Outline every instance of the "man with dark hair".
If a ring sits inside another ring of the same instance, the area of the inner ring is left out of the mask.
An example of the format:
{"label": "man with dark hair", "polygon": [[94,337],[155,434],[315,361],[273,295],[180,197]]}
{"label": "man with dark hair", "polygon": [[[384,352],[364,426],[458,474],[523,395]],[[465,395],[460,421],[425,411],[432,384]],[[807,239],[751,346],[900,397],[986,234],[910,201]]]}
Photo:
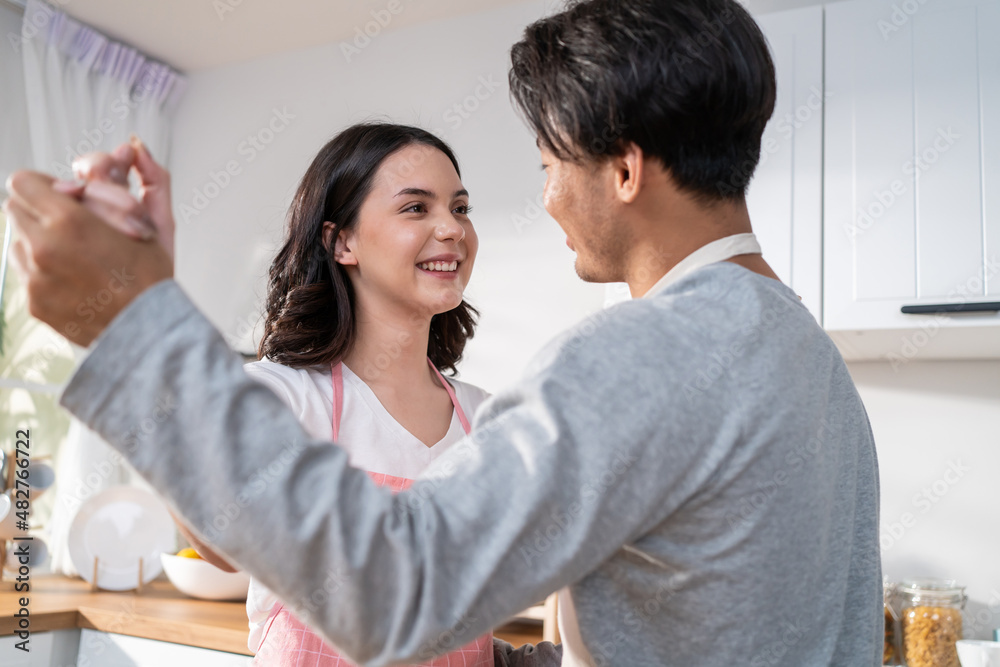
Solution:
{"label": "man with dark hair", "polygon": [[[296,605],[295,613],[353,658],[374,665],[417,660],[458,647],[528,605],[559,589],[563,665],[678,666],[881,665],[882,627],[877,465],[872,433],[861,401],[835,345],[759,254],[744,199],[775,97],[774,70],[761,32],[736,0],[590,0],[532,25],[512,51],[511,93],[537,136],[547,175],[544,203],[577,253],[576,271],[587,281],[627,281],[634,299],[585,320],[543,350],[518,385],[498,394],[477,414],[471,439],[447,453],[408,491],[393,497],[347,464],[343,450],[305,437],[296,419],[269,390],[249,380],[223,340],[171,279],[170,264],[155,243],[133,241],[113,231],[37,173],[20,172],[11,179],[8,208],[24,240],[14,247],[35,314],[81,345],[97,342],[61,397],[62,404],[104,436],[221,552]],[[89,323],[74,323],[76,304],[106,286],[110,268],[133,276]],[[498,651],[497,663],[560,660],[549,645],[517,653]]]}

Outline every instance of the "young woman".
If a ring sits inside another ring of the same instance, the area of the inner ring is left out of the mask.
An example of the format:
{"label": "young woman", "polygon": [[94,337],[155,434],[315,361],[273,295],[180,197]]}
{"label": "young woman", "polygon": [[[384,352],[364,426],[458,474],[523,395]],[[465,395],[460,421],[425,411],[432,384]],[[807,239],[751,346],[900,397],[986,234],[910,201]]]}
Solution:
{"label": "young woman", "polygon": [[[479,245],[470,217],[469,196],[461,181],[457,161],[450,148],[436,137],[418,128],[384,124],[350,126],[322,148],[303,177],[291,206],[286,240],[271,266],[264,333],[257,352],[261,360],[245,367],[250,376],[272,388],[296,413],[313,437],[334,439],[349,452],[351,464],[368,471],[376,481],[399,492],[432,461],[469,432],[469,420],[486,395],[482,390],[442,375],[453,371],[475,326],[476,311],[462,299]],[[249,644],[261,665],[297,664],[302,656],[319,665],[349,664],[304,625],[257,580],[252,581],[247,605],[251,629]],[[428,665],[493,665],[492,637],[489,633],[452,654],[433,660]]]}
{"label": "young woman", "polygon": [[[469,216],[469,201],[454,154],[438,137],[417,128],[387,124],[361,124],[344,130],[319,151],[300,183],[289,212],[285,242],[271,265],[264,332],[257,353],[261,360],[245,366],[248,375],[271,388],[297,415],[310,436],[334,440],[348,451],[352,465],[369,471],[374,480],[399,492],[431,462],[469,433],[472,414],[487,396],[483,390],[443,375],[453,373],[475,326],[477,313],[463,298],[478,249],[478,239]],[[292,609],[254,578],[248,595],[249,645],[258,665],[352,665],[295,616]],[[134,202],[97,181],[115,181],[113,160],[105,154],[81,170],[89,179],[90,205],[121,230],[140,236],[141,207],[128,211]],[[493,667],[493,635],[489,634],[425,664],[437,666]],[[136,140],[134,162],[146,181],[160,177],[167,187],[170,183]],[[181,531],[205,559],[231,572],[234,568],[177,521]],[[151,215],[159,235],[173,239],[173,220],[167,215]],[[127,146],[111,156],[126,164],[134,158]],[[143,196],[147,208],[157,208],[148,191]]]}

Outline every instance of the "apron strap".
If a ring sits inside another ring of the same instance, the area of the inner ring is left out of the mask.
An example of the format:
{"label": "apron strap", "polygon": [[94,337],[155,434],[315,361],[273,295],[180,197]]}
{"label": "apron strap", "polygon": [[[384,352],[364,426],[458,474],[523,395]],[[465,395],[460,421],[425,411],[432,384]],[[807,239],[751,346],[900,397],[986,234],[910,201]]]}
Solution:
{"label": "apron strap", "polygon": [[343,407],[343,391],[342,364],[338,362],[331,365],[331,376],[333,388],[333,406],[332,429],[332,437],[335,443],[339,440],[339,429]]}
{"label": "apron strap", "polygon": [[[339,430],[343,408],[343,378],[341,362],[333,362],[331,366],[331,378],[333,393],[332,437],[334,442],[339,441]],[[464,430],[467,435],[471,432],[471,426],[463,409],[459,402],[451,385],[428,358],[428,362],[449,395],[455,411]]]}
{"label": "apron strap", "polygon": [[461,406],[451,385],[443,376],[435,365],[434,365],[428,357],[428,362],[431,367],[446,390],[451,400],[458,417],[467,436],[471,431],[471,426]]}

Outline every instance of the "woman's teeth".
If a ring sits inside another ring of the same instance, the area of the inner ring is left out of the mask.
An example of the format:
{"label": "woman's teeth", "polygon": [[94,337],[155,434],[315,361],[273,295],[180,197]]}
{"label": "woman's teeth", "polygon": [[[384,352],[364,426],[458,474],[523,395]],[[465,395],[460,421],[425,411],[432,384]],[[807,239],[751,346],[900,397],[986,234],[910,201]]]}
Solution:
{"label": "woman's teeth", "polygon": [[418,268],[430,271],[447,271],[449,272],[456,271],[458,263],[456,260],[452,262],[431,262],[418,264]]}

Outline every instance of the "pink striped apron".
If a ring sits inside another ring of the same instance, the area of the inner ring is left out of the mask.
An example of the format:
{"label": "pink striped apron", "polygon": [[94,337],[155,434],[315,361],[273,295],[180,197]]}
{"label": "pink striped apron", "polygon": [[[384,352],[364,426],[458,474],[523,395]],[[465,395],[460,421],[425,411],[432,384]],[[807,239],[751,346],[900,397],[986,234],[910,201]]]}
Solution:
{"label": "pink striped apron", "polygon": [[[255,667],[356,667],[354,663],[341,656],[338,652],[298,619],[280,603],[276,602],[265,624],[261,643],[252,663]],[[492,633],[487,633],[472,642],[450,653],[425,663],[421,663],[421,667],[492,667],[494,663]],[[332,365],[333,402],[332,432],[334,441],[339,440],[339,429],[343,406],[343,380],[341,363]],[[368,473],[378,485],[390,487],[395,494],[407,488],[413,483],[410,479],[378,473]],[[436,367],[428,360],[450,397],[457,415],[466,433],[470,432],[471,428],[450,384],[444,379]]]}

